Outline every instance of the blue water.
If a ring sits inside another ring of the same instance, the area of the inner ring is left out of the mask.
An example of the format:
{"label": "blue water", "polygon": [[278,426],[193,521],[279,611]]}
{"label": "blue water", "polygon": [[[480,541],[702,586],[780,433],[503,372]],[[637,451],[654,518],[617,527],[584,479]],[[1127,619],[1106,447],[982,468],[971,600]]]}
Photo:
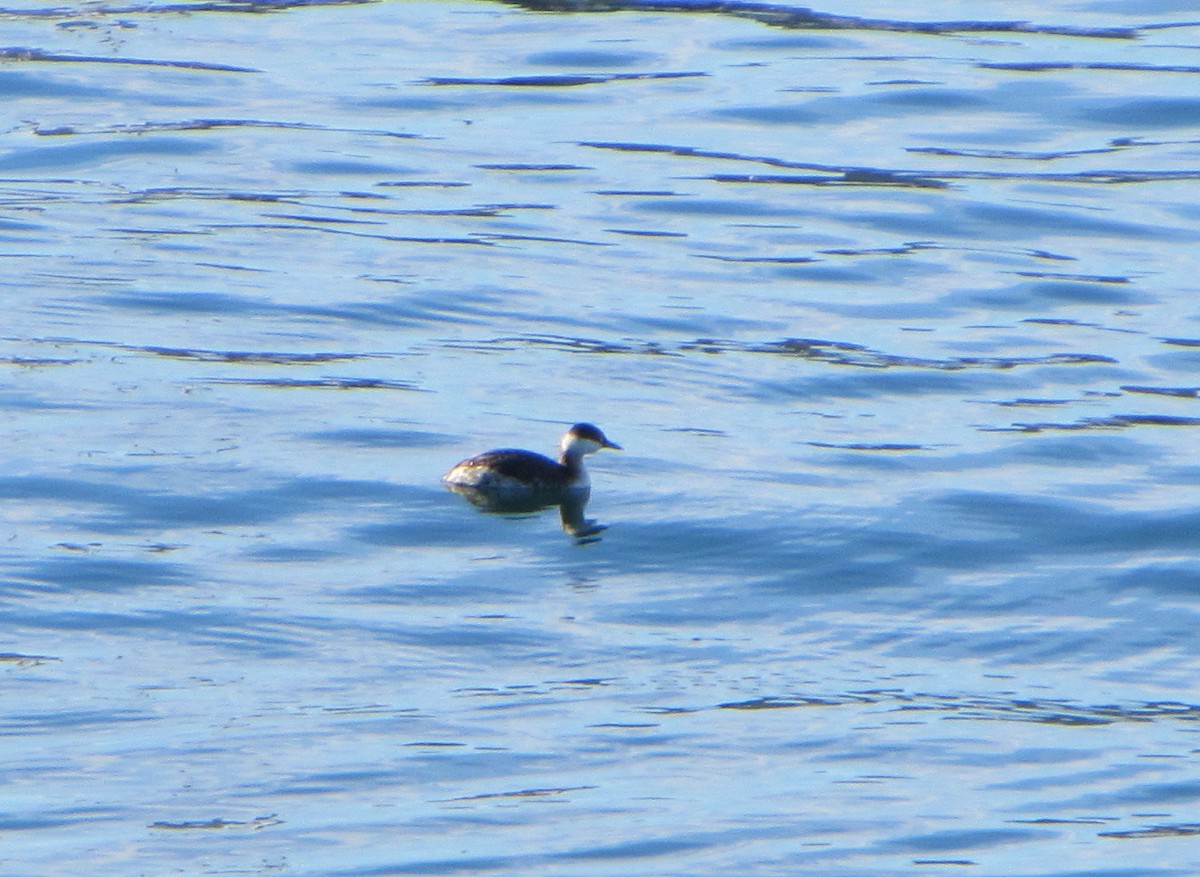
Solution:
{"label": "blue water", "polygon": [[[431,874],[1193,875],[1200,872],[1200,284],[1200,6],[1185,2],[854,4],[802,13],[770,4],[658,4],[602,13],[491,3],[45,5],[21,0],[0,13],[0,263],[4,276],[0,400],[7,426],[0,538],[0,875]],[[626,449],[591,457],[593,537],[565,533],[557,513],[485,515],[440,486],[440,473],[475,451],[512,444],[547,452],[574,421],[593,420]]]}

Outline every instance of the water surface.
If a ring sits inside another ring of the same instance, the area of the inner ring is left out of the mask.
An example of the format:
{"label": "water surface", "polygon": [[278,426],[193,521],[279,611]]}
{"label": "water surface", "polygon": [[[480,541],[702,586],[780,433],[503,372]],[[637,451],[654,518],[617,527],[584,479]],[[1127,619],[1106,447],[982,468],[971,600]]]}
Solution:
{"label": "water surface", "polygon": [[[4,874],[512,874],[1185,875],[1200,869],[1198,722],[1200,327],[1197,297],[1200,10],[1182,3],[1000,4],[851,4],[809,12],[776,4],[621,4],[607,13],[543,3],[179,4],[44,6],[20,1],[1,11],[0,255],[6,281],[0,400],[5,412],[2,679]],[[440,474],[465,455],[503,444],[548,451],[574,420],[594,420],[626,451],[593,457],[589,516],[609,526],[595,540],[564,534],[557,514],[484,515],[441,487]]]}

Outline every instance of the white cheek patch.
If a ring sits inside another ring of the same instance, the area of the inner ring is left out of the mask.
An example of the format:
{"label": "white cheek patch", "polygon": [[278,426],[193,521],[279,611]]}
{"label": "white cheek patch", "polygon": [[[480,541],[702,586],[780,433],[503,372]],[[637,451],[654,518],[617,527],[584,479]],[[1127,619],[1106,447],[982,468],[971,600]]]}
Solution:
{"label": "white cheek patch", "polygon": [[562,444],[561,449],[564,454],[571,454],[586,455],[594,453],[604,447],[599,443],[593,440],[570,435]]}

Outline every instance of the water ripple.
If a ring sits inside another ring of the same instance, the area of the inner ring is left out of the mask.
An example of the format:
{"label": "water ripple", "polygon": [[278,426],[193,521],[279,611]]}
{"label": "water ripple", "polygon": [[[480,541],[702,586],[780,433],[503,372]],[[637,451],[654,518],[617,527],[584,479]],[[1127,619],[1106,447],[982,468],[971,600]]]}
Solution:
{"label": "water ripple", "polygon": [[[1197,436],[1200,362],[1193,270],[1198,228],[1194,32],[1178,2],[982,7],[964,21],[940,12],[870,16],[777,3],[646,0],[398,4],[336,0],[18,3],[6,8],[0,91],[20,112],[0,136],[0,220],[6,288],[0,399],[6,418],[0,596],[8,620],[0,663],[9,871],[35,874],[193,871],[201,846],[206,870],[365,874],[551,870],[557,873],[887,873],[1192,874],[1197,716]],[[481,514],[438,483],[452,462],[486,447],[551,448],[569,423],[597,420],[629,450],[588,460],[604,539],[564,539],[559,509]]]}

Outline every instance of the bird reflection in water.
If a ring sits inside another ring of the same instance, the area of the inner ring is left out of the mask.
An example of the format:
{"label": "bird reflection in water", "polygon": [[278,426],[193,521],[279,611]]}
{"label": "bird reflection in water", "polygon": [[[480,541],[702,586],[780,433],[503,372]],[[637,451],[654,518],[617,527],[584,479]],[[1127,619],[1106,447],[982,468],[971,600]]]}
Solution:
{"label": "bird reflection in water", "polygon": [[529,516],[555,506],[559,507],[562,529],[580,544],[599,541],[601,532],[607,529],[606,525],[585,517],[585,509],[590,497],[590,488],[578,488],[555,491],[547,491],[531,494],[505,496],[463,485],[447,484],[449,489],[466,499],[482,512],[504,516]]}
{"label": "bird reflection in water", "polygon": [[561,437],[558,461],[531,451],[507,448],[489,451],[461,461],[442,477],[449,489],[465,497],[478,508],[487,512],[505,515],[526,515],[554,506],[559,507],[564,530],[581,542],[596,541],[604,526],[585,518],[584,511],[590,495],[590,480],[583,462],[584,457],[604,449],[621,450],[621,446],[609,440],[599,428],[590,423],[576,423]]}

